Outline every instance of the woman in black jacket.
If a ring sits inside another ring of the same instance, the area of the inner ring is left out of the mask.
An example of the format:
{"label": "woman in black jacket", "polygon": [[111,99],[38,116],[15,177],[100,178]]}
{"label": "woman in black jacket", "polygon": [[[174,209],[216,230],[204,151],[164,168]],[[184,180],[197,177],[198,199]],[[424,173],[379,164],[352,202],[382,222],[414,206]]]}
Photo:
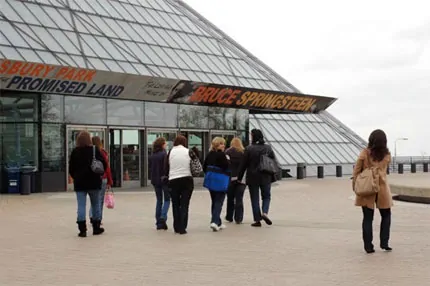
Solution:
{"label": "woman in black jacket", "polygon": [[[77,137],[76,142],[76,148],[72,151],[69,162],[69,173],[73,180],[77,201],[77,221],[80,237],[86,237],[87,233],[86,220],[86,204],[87,194],[89,195],[92,209],[92,217],[93,235],[98,235],[104,232],[104,229],[100,227],[101,221],[101,214],[100,210],[102,197],[100,195],[102,184],[102,177],[107,167],[107,163],[98,148],[92,145],[90,134],[86,131],[81,131]],[[94,159],[98,161],[102,164],[103,170],[99,169],[97,173],[93,171],[92,166]]]}
{"label": "woman in black jacket", "polygon": [[[209,166],[218,167],[223,171],[227,172],[229,168],[229,162],[225,153],[224,154],[225,146],[225,139],[221,137],[216,137],[212,140],[211,149],[207,156],[203,165],[203,170],[206,174]],[[221,215],[222,208],[227,190],[227,187],[225,191],[216,191],[210,190],[211,200],[211,221],[210,228],[214,231],[218,231],[225,228],[225,225],[222,224]]]}
{"label": "woman in black jacket", "polygon": [[244,157],[244,148],[241,139],[237,137],[232,139],[230,148],[226,150],[226,154],[229,158],[230,162],[231,178],[231,182],[227,194],[227,205],[226,220],[233,223],[233,219],[238,224],[242,223],[244,213],[243,198],[246,185],[239,181],[237,179],[240,166]]}
{"label": "woman in black jacket", "polygon": [[[265,154],[276,162],[275,154],[270,146],[265,144],[263,135],[261,131],[262,130],[254,129],[251,132],[251,137],[252,144],[245,149],[244,158],[239,171],[238,180],[241,181],[246,170],[246,183],[249,189],[253,213],[254,222],[251,226],[256,227],[261,227],[261,220],[263,220],[270,226],[272,223],[268,216],[271,198],[271,183],[276,181],[275,175],[267,173],[261,172],[260,169],[261,156]],[[262,211],[261,213],[259,200],[260,192],[261,190],[262,206]]]}

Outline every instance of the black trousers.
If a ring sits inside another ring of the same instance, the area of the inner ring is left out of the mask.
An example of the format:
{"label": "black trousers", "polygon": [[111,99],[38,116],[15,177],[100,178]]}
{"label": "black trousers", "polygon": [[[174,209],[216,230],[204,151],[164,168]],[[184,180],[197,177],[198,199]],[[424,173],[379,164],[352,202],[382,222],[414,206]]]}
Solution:
{"label": "black trousers", "polygon": [[[362,227],[362,231],[364,246],[365,250],[374,249],[373,242],[373,227],[374,209],[366,207],[362,207],[363,215]],[[381,217],[380,234],[380,247],[388,247],[389,245],[390,232],[391,220],[391,209],[389,208],[387,209],[379,209]]]}
{"label": "black trousers", "polygon": [[193,177],[184,177],[169,181],[169,186],[171,190],[172,211],[173,215],[173,228],[176,233],[182,233],[186,231],[188,223],[188,219],[189,207],[190,201],[194,187]]}
{"label": "black trousers", "polygon": [[230,221],[230,222],[234,220],[235,222],[240,223],[243,221],[244,211],[243,198],[246,185],[235,182],[231,182],[227,194],[227,203],[226,220]]}

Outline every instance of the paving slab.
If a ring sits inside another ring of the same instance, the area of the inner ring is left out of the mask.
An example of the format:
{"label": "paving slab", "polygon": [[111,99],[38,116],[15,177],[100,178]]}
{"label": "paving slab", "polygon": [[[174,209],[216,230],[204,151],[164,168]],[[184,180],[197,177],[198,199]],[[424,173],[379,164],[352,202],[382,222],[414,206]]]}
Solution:
{"label": "paving slab", "polygon": [[[76,220],[76,203],[73,193],[47,194],[35,194],[28,196],[0,196],[0,285],[173,285],[178,286],[187,285],[262,285],[266,286],[305,285],[385,285],[427,285],[430,280],[430,239],[430,206],[398,202],[393,209],[391,244],[394,250],[391,254],[379,250],[370,256],[363,252],[361,238],[361,210],[354,205],[350,179],[327,178],[322,180],[313,179],[285,181],[273,187],[270,215],[275,225],[256,229],[249,226],[252,219],[248,193],[245,198],[245,223],[241,225],[228,224],[228,228],[215,234],[209,230],[210,208],[210,198],[208,192],[202,190],[194,192],[190,208],[189,234],[182,236],[173,234],[172,230],[157,232],[154,228],[154,213],[155,197],[152,192],[116,192],[116,209],[104,211],[106,233],[98,237],[77,238]],[[378,245],[378,231],[380,219],[375,216],[375,244]]]}

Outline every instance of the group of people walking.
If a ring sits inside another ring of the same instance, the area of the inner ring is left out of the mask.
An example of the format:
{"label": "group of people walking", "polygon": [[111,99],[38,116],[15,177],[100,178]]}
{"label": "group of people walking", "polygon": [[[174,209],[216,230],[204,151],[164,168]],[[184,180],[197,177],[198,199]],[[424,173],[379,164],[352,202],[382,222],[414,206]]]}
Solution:
{"label": "group of people walking", "polygon": [[[244,215],[243,196],[247,184],[250,190],[254,221],[252,226],[257,227],[261,226],[261,219],[271,226],[272,222],[268,216],[270,203],[271,183],[276,180],[276,174],[265,173],[259,169],[260,155],[265,154],[275,162],[275,154],[269,145],[265,144],[262,131],[255,129],[250,132],[252,144],[245,149],[241,140],[236,137],[231,142],[231,147],[226,150],[226,140],[221,137],[216,137],[212,140],[210,149],[204,161],[202,168],[203,173],[207,176],[209,171],[214,169],[228,177],[229,182],[225,184],[221,183],[209,189],[211,199],[210,228],[214,231],[219,231],[226,227],[221,218],[221,214],[225,199],[227,196],[227,211],[225,219],[230,222],[242,223]],[[155,216],[157,230],[167,230],[167,216],[171,200],[172,206],[174,232],[180,234],[187,234],[188,212],[194,186],[194,181],[192,173],[192,161],[196,162],[199,157],[198,150],[187,149],[187,139],[180,134],[173,142],[173,146],[169,152],[166,151],[167,144],[165,139],[161,137],[156,139],[153,144],[153,153],[149,160],[151,168],[151,182],[157,195]],[[260,189],[263,204],[262,213],[260,207]]]}
{"label": "group of people walking", "polygon": [[[156,139],[153,144],[153,153],[149,159],[151,170],[151,181],[156,195],[155,224],[157,230],[168,230],[167,220],[170,204],[172,204],[173,224],[174,233],[187,234],[190,201],[194,188],[194,178],[202,171],[205,176],[205,185],[209,190],[211,199],[210,228],[216,232],[225,228],[221,215],[224,202],[227,196],[226,221],[242,224],[244,216],[243,196],[247,185],[251,201],[253,220],[252,227],[262,227],[261,221],[273,225],[269,215],[271,197],[271,184],[278,179],[275,154],[270,146],[266,144],[261,130],[253,129],[251,133],[251,144],[245,148],[239,138],[234,138],[231,142],[231,147],[226,150],[226,140],[216,136],[212,141],[210,150],[201,167],[197,149],[188,149],[187,138],[179,134],[173,142],[173,146],[167,153],[167,141],[161,137]],[[377,129],[370,134],[367,147],[359,155],[353,171],[353,189],[356,193],[355,205],[361,207],[363,215],[362,236],[366,253],[374,253],[373,236],[373,222],[375,205],[379,210],[381,217],[380,240],[380,248],[387,251],[393,250],[389,244],[390,235],[392,198],[387,179],[387,170],[392,158],[387,147],[387,138],[384,131]],[[73,179],[77,202],[77,221],[80,237],[87,236],[86,211],[87,194],[91,200],[90,217],[94,236],[102,233],[103,204],[105,193],[112,185],[112,179],[107,152],[103,148],[103,143],[99,137],[91,137],[87,131],[81,131],[77,137],[76,148],[72,151],[69,163],[69,173]],[[367,169],[372,170],[375,181],[372,186],[378,191],[361,196],[356,189],[361,175]],[[228,183],[224,182],[228,176]],[[262,204],[260,209],[260,195]],[[213,174],[212,178],[207,174]]]}

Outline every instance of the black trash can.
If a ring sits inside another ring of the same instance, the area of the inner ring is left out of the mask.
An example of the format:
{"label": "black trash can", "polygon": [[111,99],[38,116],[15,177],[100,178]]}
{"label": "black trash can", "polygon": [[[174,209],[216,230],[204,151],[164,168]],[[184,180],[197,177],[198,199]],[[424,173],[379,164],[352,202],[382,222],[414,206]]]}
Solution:
{"label": "black trash can", "polygon": [[398,165],[398,174],[403,174],[403,165],[404,164],[400,163]]}
{"label": "black trash can", "polygon": [[19,167],[11,166],[9,167],[5,167],[6,172],[7,176],[7,193],[11,194],[15,194],[19,193],[20,187],[20,169]]}
{"label": "black trash can", "polygon": [[416,163],[412,163],[411,166],[411,173],[416,173]]}
{"label": "black trash can", "polygon": [[29,195],[35,191],[35,179],[36,167],[32,166],[22,166],[20,170],[21,170],[21,174],[20,193],[22,195]]}
{"label": "black trash can", "polygon": [[306,168],[305,170],[306,166],[305,163],[298,163],[297,166],[297,179],[304,179],[306,176]]}
{"label": "black trash can", "polygon": [[342,177],[343,173],[342,175],[342,166],[338,165],[337,167],[336,165],[336,177]]}
{"label": "black trash can", "polygon": [[317,169],[317,177],[321,179],[324,178],[324,166],[318,166]]}
{"label": "black trash can", "polygon": [[428,168],[429,166],[429,164],[427,163],[423,163],[423,172],[429,172]]}

